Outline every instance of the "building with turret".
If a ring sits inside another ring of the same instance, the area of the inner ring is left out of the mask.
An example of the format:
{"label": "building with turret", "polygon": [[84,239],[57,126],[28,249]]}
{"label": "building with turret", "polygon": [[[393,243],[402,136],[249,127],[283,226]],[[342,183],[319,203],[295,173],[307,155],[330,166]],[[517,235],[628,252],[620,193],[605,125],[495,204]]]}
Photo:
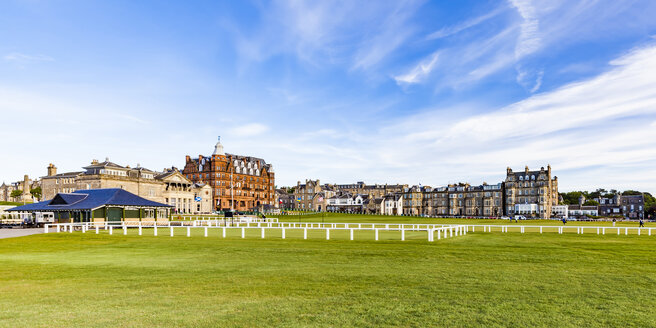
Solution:
{"label": "building with turret", "polygon": [[272,165],[257,157],[237,155],[225,153],[219,138],[212,155],[208,156],[199,155],[196,159],[186,155],[185,166],[182,173],[186,178],[196,183],[205,183],[213,189],[213,204],[216,209],[225,210],[231,209],[241,211],[266,208],[275,205],[275,176]]}

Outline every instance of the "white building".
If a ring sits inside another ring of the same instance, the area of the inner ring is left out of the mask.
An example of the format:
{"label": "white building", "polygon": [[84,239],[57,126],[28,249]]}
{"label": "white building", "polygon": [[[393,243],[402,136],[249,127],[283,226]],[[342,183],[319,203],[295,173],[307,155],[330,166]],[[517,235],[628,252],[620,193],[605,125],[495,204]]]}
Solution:
{"label": "white building", "polygon": [[401,194],[388,194],[383,199],[382,206],[383,206],[382,210],[384,215],[403,215],[403,198]]}
{"label": "white building", "polygon": [[569,209],[568,205],[555,205],[553,206],[552,207],[552,213],[553,217],[560,218],[568,218],[568,207]]}

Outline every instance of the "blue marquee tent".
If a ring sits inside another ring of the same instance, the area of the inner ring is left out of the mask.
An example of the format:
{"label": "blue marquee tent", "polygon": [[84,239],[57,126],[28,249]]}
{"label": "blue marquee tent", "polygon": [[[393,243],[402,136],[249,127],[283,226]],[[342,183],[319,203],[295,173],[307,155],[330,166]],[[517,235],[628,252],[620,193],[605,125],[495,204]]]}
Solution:
{"label": "blue marquee tent", "polygon": [[72,193],[59,193],[53,199],[36,203],[20,206],[6,210],[12,212],[53,212],[59,222],[89,222],[101,219],[109,221],[122,221],[126,219],[135,219],[150,218],[154,219],[168,217],[169,210],[172,206],[148,200],[121,189],[113,188],[111,189],[101,189],[79,190]]}

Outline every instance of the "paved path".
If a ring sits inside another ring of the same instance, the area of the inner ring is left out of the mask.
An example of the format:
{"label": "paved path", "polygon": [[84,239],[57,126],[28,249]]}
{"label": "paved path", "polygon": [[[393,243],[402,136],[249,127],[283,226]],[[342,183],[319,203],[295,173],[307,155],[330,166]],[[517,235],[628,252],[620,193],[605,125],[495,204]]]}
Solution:
{"label": "paved path", "polygon": [[36,234],[43,233],[45,229],[41,228],[33,228],[19,229],[21,228],[13,229],[8,229],[2,228],[4,229],[0,229],[0,239],[6,238],[19,237]]}

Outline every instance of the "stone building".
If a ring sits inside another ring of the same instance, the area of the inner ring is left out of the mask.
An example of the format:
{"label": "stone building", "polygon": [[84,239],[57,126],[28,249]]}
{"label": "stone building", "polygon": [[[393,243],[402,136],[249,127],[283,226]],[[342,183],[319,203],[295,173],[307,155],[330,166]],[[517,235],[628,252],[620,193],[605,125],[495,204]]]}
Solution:
{"label": "stone building", "polygon": [[52,163],[47,168],[48,175],[41,178],[43,199],[51,199],[56,195],[62,193],[72,193],[80,190],[103,189],[122,189],[138,196],[156,202],[173,206],[171,212],[178,214],[191,214],[212,213],[213,207],[212,188],[205,184],[192,182],[183,175],[174,167],[157,172],[141,167],[138,163],[135,168],[119,165],[106,159],[103,163],[93,159],[90,165],[83,167],[84,171],[61,173],[57,173],[57,169]]}
{"label": "stone building", "polygon": [[[503,183],[492,185],[485,184],[478,186],[472,186],[468,184],[463,183],[459,184],[453,184],[446,187],[430,188],[431,187],[415,188],[421,192],[421,197],[418,196],[416,191],[409,189],[409,193],[403,194],[408,199],[413,199],[417,202],[410,202],[406,201],[404,204],[404,214],[409,215],[440,216],[460,216],[483,217],[497,217],[503,215]],[[416,206],[410,210],[406,210],[405,206]]]}
{"label": "stone building", "polygon": [[84,172],[75,178],[76,190],[99,189],[106,189],[117,188],[125,190],[136,195],[162,204],[165,200],[162,191],[162,182],[155,179],[156,172],[142,167],[138,164],[134,169],[129,166],[122,166],[110,161],[108,157],[104,162],[100,162],[93,160],[90,165],[83,167]]}
{"label": "stone building", "polygon": [[513,172],[509,166],[507,169],[507,176],[505,182],[505,207],[507,215],[521,214],[529,216],[544,218],[548,218],[552,216],[552,206],[558,205],[558,181],[556,176],[552,177],[550,164],[545,171],[544,167],[537,171],[532,171],[526,166],[524,171],[517,172]]}
{"label": "stone building", "polygon": [[211,156],[199,155],[196,159],[186,155],[186,163],[182,173],[187,179],[197,183],[205,183],[213,189],[213,204],[215,208],[225,210],[232,209],[242,211],[261,209],[266,205],[275,206],[275,176],[272,165],[266,163],[263,159],[254,157],[229,154],[224,152],[223,146],[219,139]]}
{"label": "stone building", "polygon": [[422,214],[423,210],[422,206],[424,197],[423,194],[431,188],[429,187],[413,186],[406,189],[403,194],[403,214],[409,216],[417,216]]}
{"label": "stone building", "polygon": [[201,183],[194,183],[188,179],[175,168],[170,168],[154,177],[163,183],[162,195],[164,199],[165,204],[172,206],[172,213],[177,214],[183,214],[210,213],[214,210],[212,193],[212,189],[209,185]]}
{"label": "stone building", "polygon": [[53,164],[51,162],[47,168],[47,176],[41,177],[42,194],[42,198],[46,200],[54,198],[55,195],[59,193],[70,193],[77,190],[76,178],[85,172],[81,171],[71,172],[57,174],[57,167]]}
{"label": "stone building", "polygon": [[361,181],[353,184],[341,184],[329,185],[342,192],[350,193],[351,194],[368,195],[373,198],[380,198],[391,193],[399,193],[404,191],[409,186],[406,184],[397,184],[393,185],[387,184],[378,184],[368,185]]}
{"label": "stone building", "polygon": [[630,219],[640,219],[644,218],[644,197],[641,193],[640,195],[622,195],[620,199],[621,204],[621,208],[624,216]]}
{"label": "stone building", "polygon": [[[23,181],[18,181],[7,184],[3,182],[0,186],[0,201],[9,202],[22,202],[29,203],[34,202],[40,200],[31,195],[31,190],[41,186],[41,182],[37,180],[31,180],[28,175],[24,175]],[[21,191],[20,196],[12,197],[12,193],[17,190]]]}
{"label": "stone building", "polygon": [[276,189],[276,196],[278,207],[279,208],[283,210],[291,210],[296,209],[296,202],[297,204],[295,197],[293,193],[289,193],[286,188],[282,188],[280,189]]}

